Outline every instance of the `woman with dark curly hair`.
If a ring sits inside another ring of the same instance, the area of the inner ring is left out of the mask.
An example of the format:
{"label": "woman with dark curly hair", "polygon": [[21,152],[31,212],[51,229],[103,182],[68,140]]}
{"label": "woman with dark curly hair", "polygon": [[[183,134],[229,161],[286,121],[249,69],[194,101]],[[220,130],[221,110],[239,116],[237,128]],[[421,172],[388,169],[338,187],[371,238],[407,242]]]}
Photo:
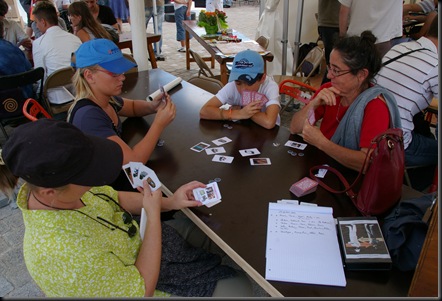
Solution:
{"label": "woman with dark curly hair", "polygon": [[[302,133],[306,142],[319,148],[340,163],[349,168],[359,171],[362,167],[372,139],[389,128],[401,128],[401,123],[396,101],[394,97],[388,90],[375,84],[374,77],[381,68],[381,57],[375,46],[376,37],[369,31],[365,31],[359,36],[346,37],[336,42],[330,55],[330,62],[327,68],[327,76],[331,82],[322,85],[313,97],[311,101],[293,116],[290,127],[291,134]],[[314,126],[316,121],[322,119],[320,127]]]}

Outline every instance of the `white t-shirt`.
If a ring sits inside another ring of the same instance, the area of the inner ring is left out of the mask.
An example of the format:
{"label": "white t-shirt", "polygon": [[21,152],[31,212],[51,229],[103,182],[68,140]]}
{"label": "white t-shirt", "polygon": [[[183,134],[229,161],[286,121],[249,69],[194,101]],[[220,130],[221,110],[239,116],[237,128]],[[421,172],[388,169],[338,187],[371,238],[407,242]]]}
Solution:
{"label": "white t-shirt", "polygon": [[210,12],[214,12],[216,8],[217,9],[220,11],[223,11],[223,0],[206,0],[206,11]]}
{"label": "white t-shirt", "polygon": [[[266,108],[271,105],[278,105],[280,108],[280,97],[278,84],[270,76],[266,76],[265,81],[261,84],[259,88],[258,93],[264,94],[269,100],[266,104],[260,111],[265,112]],[[223,105],[227,103],[234,106],[240,106],[242,98],[241,94],[237,91],[236,85],[234,81],[233,81],[226,84],[215,96],[220,100]],[[278,114],[276,122],[276,125],[280,126],[280,115]]]}
{"label": "white t-shirt", "polygon": [[403,33],[402,22],[402,17],[403,4],[401,0],[339,0],[340,3],[345,6],[350,8],[349,23],[347,34],[350,36],[355,35],[359,36],[364,30],[371,30],[376,37],[377,38],[376,43],[380,43],[385,42],[397,37],[401,37]]}

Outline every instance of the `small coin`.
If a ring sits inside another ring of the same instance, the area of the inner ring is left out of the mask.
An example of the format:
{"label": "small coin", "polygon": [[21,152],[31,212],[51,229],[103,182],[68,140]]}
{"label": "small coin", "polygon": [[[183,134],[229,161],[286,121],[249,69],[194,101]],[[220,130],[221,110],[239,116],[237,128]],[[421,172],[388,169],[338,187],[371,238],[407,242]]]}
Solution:
{"label": "small coin", "polygon": [[216,182],[220,182],[221,180],[221,178],[215,178],[214,181]]}
{"label": "small coin", "polygon": [[288,153],[291,154],[294,152],[292,150],[288,150]]}
{"label": "small coin", "polygon": [[230,129],[234,128],[231,126],[226,127],[229,129]]}
{"label": "small coin", "polygon": [[230,126],[228,124],[224,124],[224,125],[222,126],[226,128]]}
{"label": "small coin", "polygon": [[292,156],[296,156],[298,154],[296,152],[292,152],[291,154]]}
{"label": "small coin", "polygon": [[209,183],[211,183],[215,182],[215,180],[209,180]]}
{"label": "small coin", "polygon": [[277,147],[280,146],[280,143],[275,142],[274,141],[273,146]]}
{"label": "small coin", "polygon": [[299,156],[304,156],[304,153],[301,153],[300,151]]}

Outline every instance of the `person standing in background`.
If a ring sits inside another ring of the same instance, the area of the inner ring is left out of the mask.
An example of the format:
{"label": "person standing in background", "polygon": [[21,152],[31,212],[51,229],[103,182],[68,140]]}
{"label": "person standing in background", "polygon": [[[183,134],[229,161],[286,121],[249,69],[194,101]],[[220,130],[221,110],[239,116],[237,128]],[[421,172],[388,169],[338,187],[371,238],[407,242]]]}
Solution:
{"label": "person standing in background", "polygon": [[181,48],[178,48],[178,52],[186,52],[185,45],[185,30],[182,23],[185,20],[189,20],[191,15],[191,12],[192,0],[175,0],[174,3],[175,16],[175,20],[177,32],[176,38],[180,43]]}
{"label": "person standing in background", "polygon": [[223,0],[206,0],[206,11],[210,12],[214,12],[216,10],[223,11]]}
{"label": "person standing in background", "polygon": [[339,16],[339,26],[340,30],[339,37],[359,35],[366,30],[370,30],[376,38],[376,47],[382,58],[392,46],[391,40],[395,38],[402,37],[403,33],[402,20],[402,14],[403,0],[373,0],[369,1],[363,0],[338,0],[341,4]]}
{"label": "person standing in background", "polygon": [[[164,21],[164,0],[156,0],[156,10],[157,14],[155,18],[153,18],[154,26],[157,25],[157,30],[156,34],[160,34],[161,38],[159,42],[159,46],[157,49],[157,43],[154,43],[154,50],[156,58],[156,60],[162,61],[166,60],[162,54],[162,25]],[[153,15],[153,5],[152,0],[144,0],[145,8],[145,19],[146,29],[148,26],[149,22]]]}
{"label": "person standing in background", "polygon": [[112,10],[114,14],[118,24],[119,29],[120,33],[122,30],[123,20],[126,20],[129,24],[130,22],[130,16],[129,12],[128,1],[124,0],[114,0],[110,1],[109,6]]}
{"label": "person standing in background", "polygon": [[[330,54],[332,50],[334,41],[339,37],[339,18],[340,2],[337,0],[318,0],[318,33],[323,43],[325,51],[325,58],[327,66],[329,63]],[[325,72],[321,85],[331,80],[327,78],[327,72]]]}

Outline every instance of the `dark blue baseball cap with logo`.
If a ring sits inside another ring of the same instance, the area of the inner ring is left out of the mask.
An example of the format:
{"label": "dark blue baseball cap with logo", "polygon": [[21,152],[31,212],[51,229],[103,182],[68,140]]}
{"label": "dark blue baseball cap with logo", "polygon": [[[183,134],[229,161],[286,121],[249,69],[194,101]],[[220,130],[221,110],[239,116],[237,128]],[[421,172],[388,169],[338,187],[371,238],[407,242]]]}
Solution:
{"label": "dark blue baseball cap with logo", "polygon": [[229,79],[229,82],[237,80],[245,81],[249,84],[253,84],[256,80],[257,76],[264,73],[264,61],[262,57],[258,52],[251,50],[245,50],[238,53],[235,57],[233,63],[232,68]]}

